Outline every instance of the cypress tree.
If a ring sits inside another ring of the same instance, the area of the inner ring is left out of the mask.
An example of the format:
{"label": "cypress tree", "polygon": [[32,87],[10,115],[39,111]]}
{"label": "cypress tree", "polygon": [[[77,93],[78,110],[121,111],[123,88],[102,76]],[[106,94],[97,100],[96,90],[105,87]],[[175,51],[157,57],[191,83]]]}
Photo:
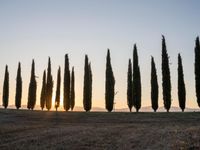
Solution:
{"label": "cypress tree", "polygon": [[115,93],[115,88],[114,90],[115,84],[115,80],[114,75],[112,70],[111,61],[110,55],[110,51],[108,48],[107,55],[106,61],[107,59],[106,66],[106,76],[105,91],[105,102],[107,111],[110,112],[113,110],[114,99]]}
{"label": "cypress tree", "polygon": [[9,76],[8,67],[6,64],[5,71],[4,81],[3,88],[3,99],[2,97],[3,101],[3,105],[5,109],[6,109],[8,105],[9,95]]}
{"label": "cypress tree", "polygon": [[88,89],[89,85],[88,87],[89,81],[89,74],[87,73],[89,73],[88,69],[89,71],[88,66],[88,57],[89,56],[85,55],[85,59],[84,74],[84,80],[83,95],[83,103],[84,109],[85,111],[89,111],[90,109],[88,107],[88,100],[89,98]]}
{"label": "cypress tree", "polygon": [[128,69],[127,78],[127,102],[130,112],[132,112],[133,103],[132,92],[132,66],[131,59],[129,59]]}
{"label": "cypress tree", "polygon": [[183,68],[182,63],[182,59],[180,54],[178,54],[178,91],[179,107],[181,108],[182,112],[184,112],[186,99],[186,93],[184,79]]}
{"label": "cypress tree", "polygon": [[73,111],[75,104],[75,82],[74,71],[74,67],[72,67],[71,80],[71,90],[70,97],[71,101],[70,99],[71,103],[71,110]]}
{"label": "cypress tree", "polygon": [[84,110],[87,112],[91,110],[92,101],[91,97],[92,99],[92,94],[91,96],[92,90],[92,76],[91,67],[88,61],[88,57],[89,56],[85,55],[85,60],[84,75],[84,82],[83,97],[83,102]]}
{"label": "cypress tree", "polygon": [[59,67],[57,75],[57,86],[56,93],[55,104],[56,112],[57,110],[57,109],[60,105],[60,93],[61,79],[61,68]]}
{"label": "cypress tree", "polygon": [[163,94],[164,106],[168,113],[171,106],[171,85],[170,74],[169,63],[169,59],[166,47],[165,38],[166,37],[162,36],[162,80]]}
{"label": "cypress tree", "polygon": [[92,76],[91,63],[89,63],[88,67],[89,71],[88,69],[89,73],[89,88],[88,86],[89,94],[89,105],[91,110],[92,104]]}
{"label": "cypress tree", "polygon": [[52,99],[53,85],[53,80],[51,72],[51,61],[49,56],[48,64],[47,73],[47,77],[46,92],[46,97],[47,95],[46,100],[46,107],[48,111],[51,109],[52,103]]}
{"label": "cypress tree", "polygon": [[199,37],[197,37],[195,43],[195,50],[194,48],[195,52],[195,79],[196,93],[197,102],[199,107],[200,107],[200,46]]}
{"label": "cypress tree", "polygon": [[68,54],[66,54],[65,57],[65,62],[64,77],[64,93],[63,91],[64,97],[64,102],[63,100],[64,106],[64,108],[67,112],[70,108],[70,76],[69,63]]}
{"label": "cypress tree", "polygon": [[155,113],[158,108],[158,92],[159,94],[158,86],[157,75],[156,68],[154,60],[153,56],[151,59],[151,100],[152,108],[154,111]]}
{"label": "cypress tree", "polygon": [[138,92],[137,96],[138,94],[137,98],[138,96],[136,103],[136,111],[138,112],[141,107],[141,77],[140,70],[140,66],[138,66],[138,82],[137,80],[138,84],[137,82],[138,87],[138,91],[137,94]]}
{"label": "cypress tree", "polygon": [[35,64],[34,60],[32,60],[32,64],[31,75],[29,87],[28,97],[28,101],[27,108],[33,110],[35,106],[36,100],[36,95],[37,85],[35,77]]}
{"label": "cypress tree", "polygon": [[135,108],[137,113],[141,107],[141,81],[140,72],[140,68],[138,64],[138,59],[137,48],[136,44],[134,44],[133,57],[133,105]]}
{"label": "cypress tree", "polygon": [[40,104],[42,111],[44,109],[46,101],[46,72],[44,69],[43,76],[42,87],[40,99]]}
{"label": "cypress tree", "polygon": [[22,84],[21,69],[21,64],[19,61],[17,73],[16,84],[16,90],[15,101],[15,105],[18,110],[21,106],[22,91]]}

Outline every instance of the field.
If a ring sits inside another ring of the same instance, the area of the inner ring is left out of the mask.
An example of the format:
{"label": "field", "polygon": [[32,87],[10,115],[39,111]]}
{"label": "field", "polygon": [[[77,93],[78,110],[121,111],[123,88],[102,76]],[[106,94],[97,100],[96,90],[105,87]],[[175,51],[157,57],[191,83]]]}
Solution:
{"label": "field", "polygon": [[84,150],[89,149],[100,149],[98,150],[106,149],[110,150],[115,149],[123,150],[136,149],[153,149],[151,150],[160,149],[200,149],[200,112],[174,113],[121,113],[117,112],[113,113],[101,112],[92,112],[88,113],[82,112],[57,112],[18,110],[8,110],[0,109],[0,150],[7,149],[52,149],[80,149]]}

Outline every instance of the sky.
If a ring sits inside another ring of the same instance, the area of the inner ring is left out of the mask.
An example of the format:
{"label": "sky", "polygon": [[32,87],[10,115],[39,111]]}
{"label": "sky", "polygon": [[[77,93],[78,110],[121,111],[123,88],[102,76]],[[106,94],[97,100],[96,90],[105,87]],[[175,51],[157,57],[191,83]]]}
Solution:
{"label": "sky", "polygon": [[[162,34],[165,35],[170,64],[172,88],[172,106],[178,106],[177,87],[177,61],[178,53],[181,53],[183,60],[184,73],[186,88],[186,106],[192,108],[198,108],[195,95],[194,66],[194,53],[195,39],[200,33],[200,21],[199,17],[200,11],[200,0],[125,0],[44,0],[14,0],[10,1],[6,0],[0,0],[0,98],[0,105],[2,105],[2,96],[5,65],[7,64],[9,68],[10,78],[10,92],[9,105],[14,105],[15,95],[16,79],[18,62],[20,61],[22,65],[23,91],[22,105],[27,105],[28,86],[30,81],[31,65],[32,59],[35,59],[37,80],[37,105],[39,105],[43,71],[47,68],[48,60],[49,55],[52,61],[52,72],[54,81],[54,97],[56,87],[56,76],[58,67],[61,66],[63,80],[64,58],[65,53],[69,55],[70,67],[75,67],[75,78],[76,106],[83,106],[83,91],[84,57],[86,53],[91,61],[93,76],[93,91],[92,106],[105,108],[105,70],[107,49],[109,48],[111,53],[111,61],[116,82],[115,90],[118,92],[115,98],[116,108],[127,108],[127,99],[126,95],[127,81],[128,59],[132,58],[133,46],[136,42],[138,49],[139,63],[141,71],[142,89],[142,107],[151,106],[150,93],[150,84],[151,56],[154,56],[157,68],[159,87],[159,106],[163,106],[162,92],[161,59],[161,44]],[[53,97],[53,104],[55,98]]]}

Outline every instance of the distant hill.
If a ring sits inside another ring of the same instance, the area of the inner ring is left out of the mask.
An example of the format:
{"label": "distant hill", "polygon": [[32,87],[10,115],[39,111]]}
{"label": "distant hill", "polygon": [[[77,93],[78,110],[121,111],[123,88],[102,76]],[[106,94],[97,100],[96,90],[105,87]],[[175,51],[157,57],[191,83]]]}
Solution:
{"label": "distant hill", "polygon": [[[140,112],[153,112],[152,108],[150,107],[152,106],[145,106],[147,107],[142,107],[140,110]],[[114,112],[129,112],[129,109],[127,108],[118,108],[114,110],[112,111]],[[93,107],[91,111],[106,112],[106,109],[99,107]],[[185,111],[188,112],[195,112],[200,111],[200,108],[186,108]],[[170,112],[181,112],[180,108],[178,107],[173,106],[170,108]],[[76,106],[74,109],[74,111],[84,111],[83,107],[79,106]],[[157,111],[160,112],[166,112],[165,108],[162,106],[163,107],[159,107]],[[16,109],[17,108],[13,105],[9,106],[8,108],[12,109]],[[36,105],[35,110],[41,110],[40,106],[38,105]],[[27,109],[27,106],[26,105],[22,105],[21,109]],[[63,107],[61,107],[57,110],[60,111],[64,111]],[[56,109],[54,108],[50,109],[53,111]],[[132,111],[135,112],[135,110],[133,107]],[[1,105],[0,108],[3,108]]]}

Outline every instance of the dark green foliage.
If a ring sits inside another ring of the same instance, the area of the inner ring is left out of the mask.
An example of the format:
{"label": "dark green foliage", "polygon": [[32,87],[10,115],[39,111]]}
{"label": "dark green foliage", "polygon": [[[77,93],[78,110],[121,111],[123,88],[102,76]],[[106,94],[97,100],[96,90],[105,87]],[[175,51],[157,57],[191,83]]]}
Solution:
{"label": "dark green foliage", "polygon": [[33,110],[35,106],[36,100],[36,95],[37,85],[35,77],[35,63],[33,59],[32,62],[32,66],[31,75],[29,87],[28,98],[28,102],[27,107],[28,109],[32,109]]}
{"label": "dark green foliage", "polygon": [[128,69],[127,78],[127,102],[130,112],[132,111],[133,104],[132,91],[133,93],[132,84],[133,86],[132,81],[132,66],[131,59],[129,59]]}
{"label": "dark green foliage", "polygon": [[171,106],[171,85],[170,74],[169,63],[169,59],[166,47],[165,38],[166,37],[162,36],[162,80],[163,94],[164,106],[168,113]]}
{"label": "dark green foliage", "polygon": [[71,105],[70,105],[72,112],[75,105],[75,82],[74,71],[74,67],[72,67],[71,80],[71,86],[70,97],[71,101],[70,99],[71,103]]}
{"label": "dark green foliage", "polygon": [[133,96],[133,106],[135,107],[136,111],[137,113],[141,107],[141,81],[140,72],[140,68],[138,64],[138,60],[137,47],[135,43],[133,53],[133,93],[132,98]]}
{"label": "dark green foliage", "polygon": [[64,77],[64,92],[63,90],[64,98],[63,102],[64,104],[64,108],[67,112],[70,108],[70,76],[69,63],[68,54],[66,54],[65,57],[65,62]]}
{"label": "dark green foliage", "polygon": [[51,109],[52,104],[52,100],[53,86],[53,80],[51,72],[51,61],[49,56],[48,64],[47,73],[47,77],[46,92],[46,107],[48,111]]}
{"label": "dark green foliage", "polygon": [[42,87],[40,99],[40,106],[42,110],[44,109],[46,102],[46,72],[44,69],[43,76]]}
{"label": "dark green foliage", "polygon": [[21,64],[19,61],[17,73],[16,84],[16,90],[15,101],[15,105],[18,110],[21,106],[22,91],[22,84],[21,69]]}
{"label": "dark green foliage", "polygon": [[61,79],[61,68],[59,67],[57,75],[57,86],[56,93],[55,104],[56,112],[57,110],[57,109],[60,105],[60,93]]}
{"label": "dark green foliage", "polygon": [[141,107],[141,79],[140,68],[138,65],[138,79],[137,83],[138,87],[137,94],[138,92],[137,97],[138,97],[136,101],[136,111],[138,112]]}
{"label": "dark green foliage", "polygon": [[159,89],[158,84],[157,77],[156,68],[154,60],[153,56],[151,59],[151,100],[152,108],[154,111],[155,113],[158,108],[158,94],[159,92],[158,87]]}
{"label": "dark green foliage", "polygon": [[89,94],[89,100],[90,110],[92,106],[92,75],[91,64],[90,62],[88,67],[89,69],[89,88],[88,86]]}
{"label": "dark green foliage", "polygon": [[9,76],[8,67],[6,64],[5,71],[4,81],[3,88],[3,105],[5,109],[6,109],[8,105],[9,95]]}
{"label": "dark green foliage", "polygon": [[197,101],[199,108],[200,106],[200,46],[199,37],[196,38],[195,47],[195,79],[196,93]]}
{"label": "dark green foliage", "polygon": [[92,75],[91,66],[88,61],[88,57],[89,56],[85,55],[85,60],[84,75],[84,82],[83,97],[83,102],[84,110],[87,112],[91,110],[92,104]]}
{"label": "dark green foliage", "polygon": [[183,112],[185,108],[186,96],[186,92],[184,80],[183,68],[182,63],[182,59],[180,54],[178,54],[178,92],[179,106]]}
{"label": "dark green foliage", "polygon": [[115,93],[115,80],[114,75],[112,70],[111,61],[109,48],[107,52],[106,71],[106,76],[105,91],[105,102],[107,111],[110,112],[113,110],[114,99]]}
{"label": "dark green foliage", "polygon": [[88,105],[90,104],[88,104],[89,102],[88,103],[89,99],[89,94],[88,90],[89,84],[89,74],[88,61],[88,57],[89,56],[85,55],[85,59],[84,74],[84,80],[83,95],[83,104],[85,111],[89,111],[90,109]]}

